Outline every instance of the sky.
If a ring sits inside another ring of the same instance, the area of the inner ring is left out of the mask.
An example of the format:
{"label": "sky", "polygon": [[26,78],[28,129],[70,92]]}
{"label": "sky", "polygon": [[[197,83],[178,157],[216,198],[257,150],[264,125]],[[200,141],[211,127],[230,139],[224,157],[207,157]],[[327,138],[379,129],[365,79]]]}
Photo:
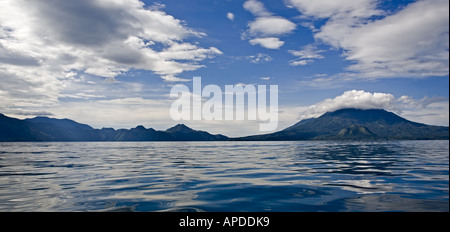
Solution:
{"label": "sky", "polygon": [[344,108],[385,109],[413,121],[433,125],[449,126],[449,0],[229,0],[142,0],[80,0],[76,1],[54,0],[0,0],[0,113],[16,118],[29,118],[40,116],[67,118],[99,128],[107,127],[130,129],[138,125],[161,130],[183,123],[195,129],[232,136],[242,136],[264,133],[258,130],[261,121],[248,120],[240,121],[203,120],[174,121],[170,116],[170,106],[176,99],[170,97],[171,88],[178,84],[187,85],[192,91],[193,77],[201,77],[203,86],[216,85],[224,89],[226,85],[278,85],[279,122],[276,130],[282,130],[303,119],[319,116],[324,113]]}

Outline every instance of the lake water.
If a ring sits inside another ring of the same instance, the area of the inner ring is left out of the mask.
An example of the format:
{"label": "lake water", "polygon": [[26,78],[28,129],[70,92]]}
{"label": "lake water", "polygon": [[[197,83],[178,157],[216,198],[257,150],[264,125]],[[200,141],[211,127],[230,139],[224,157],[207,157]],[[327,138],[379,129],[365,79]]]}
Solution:
{"label": "lake water", "polygon": [[397,141],[390,142],[181,142],[73,143],[0,143],[0,211],[182,211],[233,212],[314,212],[322,211],[335,212],[350,211],[354,212],[395,211],[449,211],[449,141]]}

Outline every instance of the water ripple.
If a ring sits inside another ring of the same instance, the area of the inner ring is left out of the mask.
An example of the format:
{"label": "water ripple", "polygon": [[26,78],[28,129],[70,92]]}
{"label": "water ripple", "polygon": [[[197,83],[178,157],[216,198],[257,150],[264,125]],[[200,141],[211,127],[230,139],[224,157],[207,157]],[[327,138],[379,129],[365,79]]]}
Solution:
{"label": "water ripple", "polygon": [[449,141],[404,141],[398,142],[255,142],[162,143],[154,142],[130,143],[0,143],[0,211],[119,211],[123,212],[148,211],[168,212],[243,211],[261,212],[268,211],[333,211],[448,211],[449,175]]}

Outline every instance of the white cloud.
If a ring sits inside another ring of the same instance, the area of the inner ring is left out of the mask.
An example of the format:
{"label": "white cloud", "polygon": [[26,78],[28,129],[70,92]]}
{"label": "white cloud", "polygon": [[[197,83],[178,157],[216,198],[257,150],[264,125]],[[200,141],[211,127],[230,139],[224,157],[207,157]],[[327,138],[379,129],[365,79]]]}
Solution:
{"label": "white cloud", "polygon": [[160,76],[166,81],[171,82],[187,82],[191,81],[190,79],[180,78],[177,77],[173,75],[162,75],[164,76]]}
{"label": "white cloud", "polygon": [[254,15],[258,17],[267,17],[272,15],[273,14],[269,12],[262,3],[256,0],[247,0],[243,5],[246,10],[250,12]]}
{"label": "white cloud", "polygon": [[308,107],[305,111],[301,113],[301,119],[309,118],[313,117],[317,117],[327,112],[332,112],[341,109],[347,108],[370,109],[382,109],[393,110],[394,108],[395,97],[391,94],[381,93],[372,93],[363,91],[351,90],[353,91],[348,91],[339,96],[332,99],[327,99],[323,101]]}
{"label": "white cloud", "polygon": [[273,37],[270,37],[266,38],[259,38],[253,39],[248,42],[253,45],[259,45],[265,48],[270,49],[278,49],[283,46],[285,42],[280,40],[279,38]]}
{"label": "white cloud", "polygon": [[446,76],[449,72],[448,64],[449,60],[449,0],[420,0],[406,6],[397,12],[391,13],[377,9],[377,0],[347,0],[341,1],[327,0],[323,1],[289,0],[288,3],[299,10],[306,17],[326,19],[326,23],[318,30],[313,31],[317,41],[330,45],[337,49],[342,49],[344,57],[353,63],[348,68],[347,78],[419,77],[436,76]]}
{"label": "white cloud", "polygon": [[113,78],[132,69],[152,71],[168,81],[184,81],[176,75],[204,67],[200,62],[223,53],[216,48],[202,48],[195,44],[182,41],[188,38],[198,38],[206,35],[186,26],[184,22],[162,11],[164,7],[160,4],[147,7],[139,0],[95,0],[61,1],[53,0],[43,1],[1,0],[0,5],[0,72],[2,107],[8,104],[52,104],[58,101],[58,96],[66,91],[69,82],[73,81],[72,74],[89,74],[109,78]]}
{"label": "white cloud", "polygon": [[326,51],[322,50],[318,50],[316,46],[315,46],[311,44],[306,46],[301,50],[295,51],[297,50],[289,50],[289,52],[293,55],[298,57],[297,60],[290,61],[290,65],[293,66],[306,65],[312,62],[314,62],[314,59],[321,59],[326,58],[320,54]]}
{"label": "white cloud", "polygon": [[441,125],[448,126],[449,118],[449,112],[448,114],[449,105],[448,98],[438,97],[428,98],[430,97],[425,97],[419,101],[408,96],[402,96],[398,98],[391,94],[387,93],[373,93],[360,90],[345,91],[343,94],[334,98],[326,99],[309,107],[297,108],[299,115],[298,121],[299,120],[318,117],[327,112],[333,112],[340,109],[350,108],[365,109],[384,109],[393,112],[410,120],[417,122],[435,125]]}
{"label": "white cloud", "polygon": [[265,48],[272,49],[278,49],[284,45],[284,41],[280,41],[280,37],[288,34],[292,32],[296,29],[296,25],[290,21],[282,17],[277,16],[273,16],[273,14],[266,9],[262,3],[256,0],[247,0],[244,4],[244,8],[256,16],[256,19],[248,24],[248,30],[242,34],[244,39],[249,39],[250,44],[255,45],[259,45]]}
{"label": "white cloud", "polygon": [[324,52],[324,50],[319,50],[313,45],[307,45],[301,50],[295,51],[297,50],[289,50],[289,51],[292,55],[296,56],[300,59],[323,59],[324,57],[324,56],[320,54]]}
{"label": "white cloud", "polygon": [[376,1],[372,0],[328,0],[315,1],[305,0],[287,0],[287,3],[291,6],[295,7],[305,15],[318,18],[323,18],[340,17],[344,15],[351,18],[356,17],[369,17],[373,15],[380,14],[380,11],[375,9],[376,5]]}
{"label": "white cloud", "polygon": [[292,66],[303,66],[308,65],[308,64],[313,62],[313,60],[293,60],[295,61],[291,61],[288,63]]}
{"label": "white cloud", "polygon": [[207,58],[211,58],[215,55],[224,54],[216,48],[212,47],[208,49],[203,48],[199,48],[195,45],[188,43],[173,43],[170,47],[166,48],[161,52],[159,52],[159,56],[160,56],[166,60],[184,60],[199,61],[203,60]]}
{"label": "white cloud", "polygon": [[83,99],[87,99],[102,98],[106,98],[105,96],[101,95],[90,94],[82,93],[77,93],[75,94],[60,94],[59,97],[62,98],[66,98]]}
{"label": "white cloud", "polygon": [[[370,77],[385,76],[389,77],[404,76],[410,77],[439,76],[448,75],[449,70],[448,66],[449,58],[449,1],[444,1],[435,0],[431,1],[420,1],[412,4],[402,11],[395,15],[389,16],[380,21],[376,21],[365,26],[350,30],[349,36],[339,40],[340,46],[347,50],[346,56],[348,60],[357,61],[357,64],[353,65],[348,68],[352,71],[363,72]],[[318,37],[328,38],[330,34],[335,32],[324,30]]]}
{"label": "white cloud", "polygon": [[232,21],[234,21],[235,17],[235,16],[232,12],[228,12],[227,14],[227,18]]}
{"label": "white cloud", "polygon": [[272,57],[266,54],[260,53],[259,53],[256,55],[247,56],[246,59],[250,61],[252,63],[257,64],[266,63],[272,61],[273,59]]}
{"label": "white cloud", "polygon": [[296,29],[296,25],[288,20],[284,18],[280,17],[260,17],[262,18],[258,18],[254,21],[249,23],[249,32],[251,35],[272,36],[280,36],[291,32]]}
{"label": "white cloud", "polygon": [[[430,125],[449,126],[449,108],[448,99],[444,101],[436,102],[431,104],[426,107],[421,108],[415,105],[402,111],[401,116],[402,116],[412,121],[418,122]],[[420,101],[419,102],[420,105]]]}
{"label": "white cloud", "polygon": [[166,5],[158,2],[153,2],[155,3],[151,3],[153,4],[147,7],[152,10],[159,11],[164,10],[162,9],[166,8]]}

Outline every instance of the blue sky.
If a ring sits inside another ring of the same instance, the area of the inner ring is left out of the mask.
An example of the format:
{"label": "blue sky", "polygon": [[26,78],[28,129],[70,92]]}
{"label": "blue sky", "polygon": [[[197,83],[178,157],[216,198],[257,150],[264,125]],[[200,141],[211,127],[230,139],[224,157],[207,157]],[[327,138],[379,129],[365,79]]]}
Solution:
{"label": "blue sky", "polygon": [[[192,88],[191,78],[200,76],[204,85],[212,84],[220,86],[242,84],[279,85],[280,131],[304,118],[321,116],[325,112],[345,107],[372,108],[384,108],[411,120],[428,124],[449,126],[449,21],[448,0],[326,0],[320,1],[298,0],[166,0],[154,1],[120,0],[41,1],[1,0],[0,7],[0,112],[13,117],[26,118],[37,116],[68,118],[97,127],[131,128],[140,125],[157,129],[166,129],[180,122],[172,121],[168,113],[173,99],[169,98],[171,86],[182,83]],[[233,136],[258,134],[258,122],[248,121],[225,122],[221,121],[182,121],[193,128]]]}

